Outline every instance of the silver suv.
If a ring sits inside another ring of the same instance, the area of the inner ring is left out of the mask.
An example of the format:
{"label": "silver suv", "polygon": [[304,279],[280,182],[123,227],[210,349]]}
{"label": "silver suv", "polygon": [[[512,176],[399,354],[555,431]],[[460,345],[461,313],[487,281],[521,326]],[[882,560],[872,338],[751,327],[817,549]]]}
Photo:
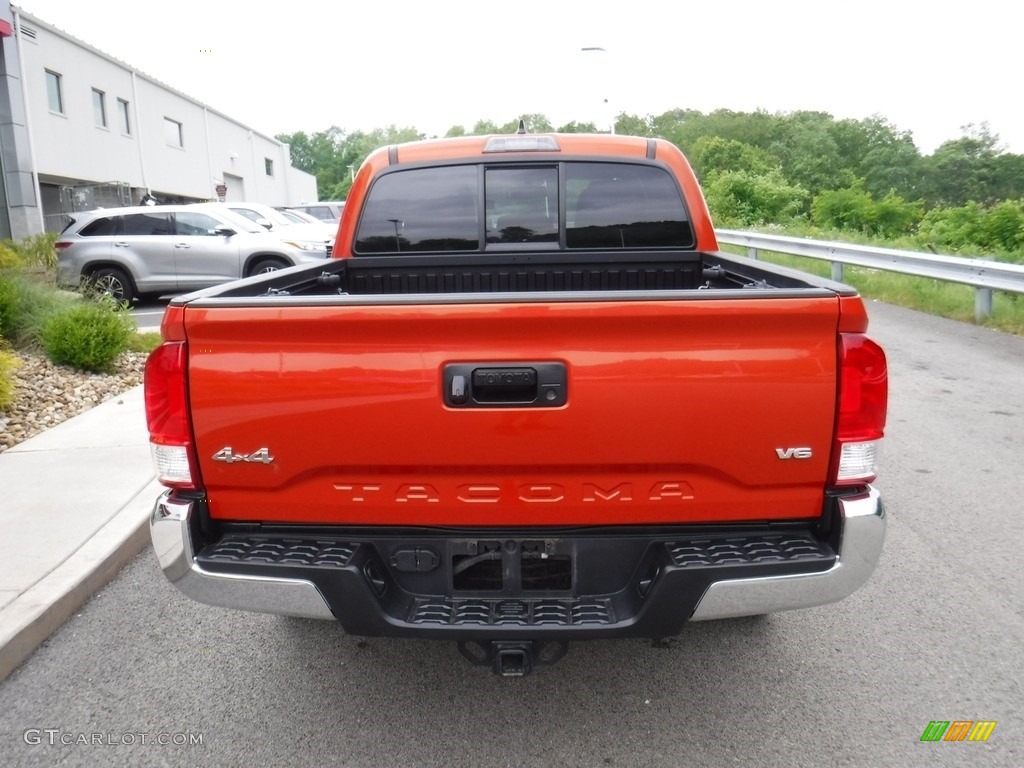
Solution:
{"label": "silver suv", "polygon": [[114,208],[71,214],[73,220],[63,231],[55,244],[58,257],[57,282],[64,287],[78,288],[85,282],[119,300],[132,301],[142,295],[183,292],[211,286],[242,277],[328,258],[327,243],[324,239],[302,239],[272,234],[245,218],[219,207],[192,204]]}

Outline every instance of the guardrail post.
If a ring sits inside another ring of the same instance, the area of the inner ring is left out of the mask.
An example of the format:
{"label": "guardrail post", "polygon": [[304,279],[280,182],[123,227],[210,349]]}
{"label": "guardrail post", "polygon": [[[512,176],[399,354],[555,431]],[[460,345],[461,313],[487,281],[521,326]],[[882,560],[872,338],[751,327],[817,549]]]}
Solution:
{"label": "guardrail post", "polygon": [[977,323],[991,316],[993,309],[993,290],[988,288],[984,288],[978,287],[975,293],[975,319]]}
{"label": "guardrail post", "polygon": [[754,247],[747,247],[747,256],[752,259],[758,259],[758,249]]}
{"label": "guardrail post", "polygon": [[831,279],[836,282],[843,282],[844,267],[843,263],[839,262],[832,262],[831,267]]}

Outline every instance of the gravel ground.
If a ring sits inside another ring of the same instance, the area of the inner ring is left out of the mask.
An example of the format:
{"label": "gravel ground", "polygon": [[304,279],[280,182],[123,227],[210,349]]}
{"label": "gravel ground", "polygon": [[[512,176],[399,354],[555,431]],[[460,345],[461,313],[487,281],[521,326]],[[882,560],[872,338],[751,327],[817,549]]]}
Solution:
{"label": "gravel ground", "polygon": [[14,373],[15,383],[14,401],[7,410],[0,410],[0,453],[11,447],[142,383],[144,365],[147,355],[141,352],[125,352],[119,359],[114,373],[106,374],[89,373],[55,365],[42,354],[14,352],[20,363]]}

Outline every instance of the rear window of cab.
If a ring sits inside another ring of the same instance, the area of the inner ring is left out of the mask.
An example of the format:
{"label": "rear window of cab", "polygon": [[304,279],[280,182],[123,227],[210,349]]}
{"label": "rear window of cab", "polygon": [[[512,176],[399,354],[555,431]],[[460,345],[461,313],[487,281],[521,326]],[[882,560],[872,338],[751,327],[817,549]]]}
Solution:
{"label": "rear window of cab", "polygon": [[693,248],[694,237],[680,191],[670,173],[661,166],[602,162],[562,162],[530,164],[462,165],[399,170],[380,176],[370,190],[356,231],[355,253],[366,255],[462,251],[469,252],[544,249]]}

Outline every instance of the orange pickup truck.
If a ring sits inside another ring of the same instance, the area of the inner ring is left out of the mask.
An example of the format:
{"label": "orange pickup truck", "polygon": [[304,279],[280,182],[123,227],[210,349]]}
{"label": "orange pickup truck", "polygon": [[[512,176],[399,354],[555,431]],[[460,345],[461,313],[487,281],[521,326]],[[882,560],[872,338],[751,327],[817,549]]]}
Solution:
{"label": "orange pickup truck", "polygon": [[349,634],[454,639],[467,659],[518,676],[564,655],[570,639],[675,636],[692,620],[760,614],[839,601],[867,581],[882,550],[886,516],[872,480],[887,413],[887,372],[884,352],[866,336],[865,306],[851,287],[720,251],[698,182],[681,152],[668,142],[632,136],[521,134],[414,142],[378,150],[362,164],[343,212],[333,258],[185,295],[170,302],[162,326],[164,342],[148,360],[145,383],[147,417],[158,476],[168,488],[155,505],[150,531],[163,572],[186,595],[212,605],[338,621]]}

